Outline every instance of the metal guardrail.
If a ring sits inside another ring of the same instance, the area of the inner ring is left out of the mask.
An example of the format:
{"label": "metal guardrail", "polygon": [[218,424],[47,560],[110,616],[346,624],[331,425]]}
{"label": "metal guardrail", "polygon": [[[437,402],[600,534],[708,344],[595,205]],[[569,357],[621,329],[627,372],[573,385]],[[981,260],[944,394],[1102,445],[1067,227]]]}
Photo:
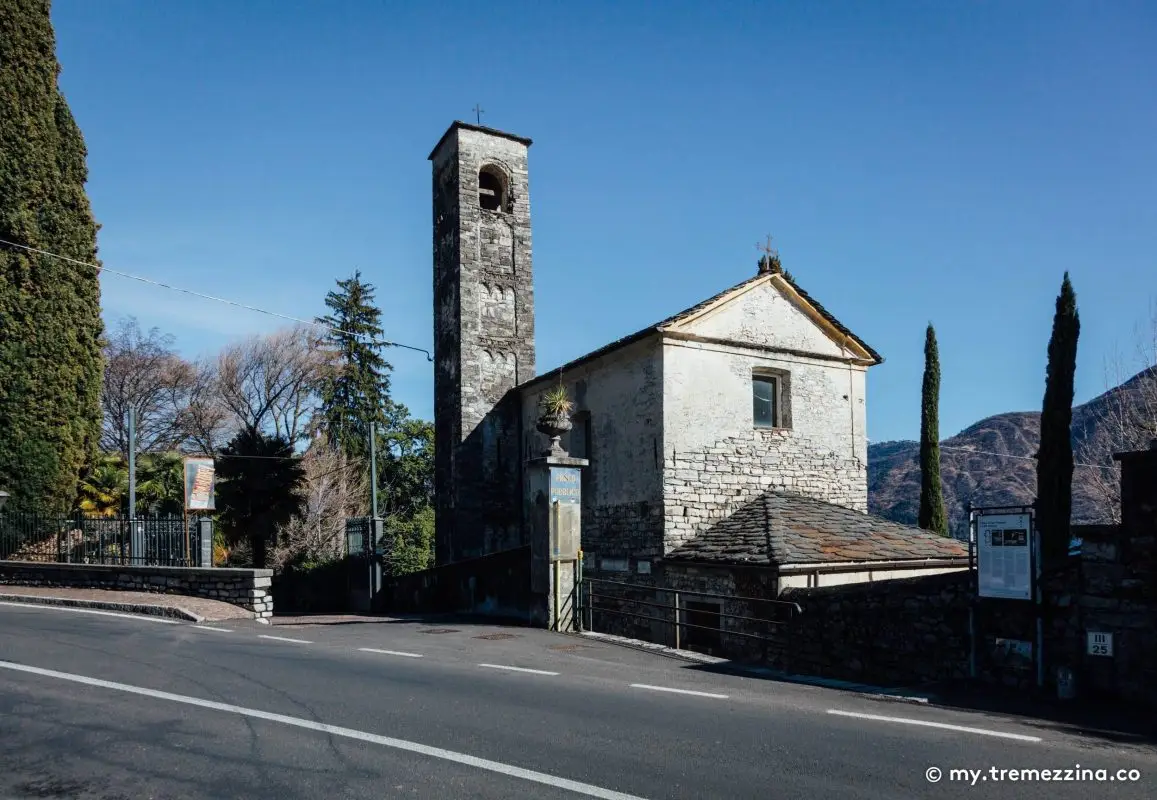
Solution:
{"label": "metal guardrail", "polygon": [[[765,626],[768,633],[785,627],[802,609],[797,603],[772,599],[683,590],[603,579],[583,578],[579,584],[577,601],[580,623],[589,630],[594,630],[596,614],[607,614],[667,625],[673,627],[673,642],[676,650],[685,644],[691,644],[684,635],[684,631],[699,630],[707,631],[721,639],[731,636],[765,642],[777,649],[785,648],[785,636],[751,632],[750,628]],[[684,600],[689,597],[718,599],[720,607],[719,612],[705,612],[719,617],[718,627],[687,622],[687,614],[706,613],[701,610],[688,608]],[[724,612],[725,604],[750,604],[775,610],[776,618]],[[622,587],[635,592],[649,594],[652,599],[616,594],[613,588],[603,592],[602,587]],[[645,614],[624,610],[622,605],[658,609],[661,613]],[[743,623],[744,630],[724,626],[724,619]],[[666,598],[666,602],[661,602],[658,598]]]}
{"label": "metal guardrail", "polygon": [[111,564],[145,566],[211,566],[201,564],[201,530],[196,518],[179,516],[159,517],[91,517],[80,514],[69,517],[48,516],[26,513],[2,512],[0,516],[0,560],[11,560],[56,563]]}

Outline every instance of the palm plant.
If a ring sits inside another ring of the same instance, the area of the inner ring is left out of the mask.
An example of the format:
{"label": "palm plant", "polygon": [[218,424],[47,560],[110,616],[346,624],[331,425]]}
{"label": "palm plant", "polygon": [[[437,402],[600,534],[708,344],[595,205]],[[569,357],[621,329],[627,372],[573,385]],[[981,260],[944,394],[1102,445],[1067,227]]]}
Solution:
{"label": "palm plant", "polygon": [[119,456],[105,456],[94,465],[79,485],[79,509],[86,514],[108,518],[116,516],[121,511],[128,489],[128,476],[127,469]]}
{"label": "palm plant", "polygon": [[570,399],[565,387],[561,383],[556,387],[549,390],[543,395],[540,403],[545,415],[555,417],[568,417],[573,408],[573,403]]}
{"label": "palm plant", "polygon": [[139,505],[154,514],[181,514],[184,503],[184,465],[182,457],[176,453],[157,453],[142,458],[141,468],[138,476],[137,491]]}

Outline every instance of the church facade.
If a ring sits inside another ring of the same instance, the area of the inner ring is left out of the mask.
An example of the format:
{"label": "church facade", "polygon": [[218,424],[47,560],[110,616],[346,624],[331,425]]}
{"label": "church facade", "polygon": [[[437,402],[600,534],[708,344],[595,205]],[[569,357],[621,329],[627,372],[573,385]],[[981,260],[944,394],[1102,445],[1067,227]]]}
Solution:
{"label": "church facade", "polygon": [[[705,301],[549,372],[536,373],[528,157],[529,139],[457,121],[433,151],[437,535],[436,562],[445,564],[526,545],[524,462],[541,454],[545,441],[535,429],[542,394],[562,384],[575,405],[568,445],[570,455],[590,460],[582,479],[582,546],[589,571],[651,584],[667,559],[687,570],[700,563],[717,568],[728,563],[726,521],[737,515],[750,521],[739,536],[763,537],[762,555],[742,555],[771,567],[775,553],[810,551],[772,546],[775,541],[817,541],[816,560],[853,564],[874,560],[871,542],[889,540],[887,563],[924,571],[959,567],[959,545],[942,547],[929,534],[867,516],[866,375],[883,358],[808,294],[768,254],[754,274]],[[874,520],[849,547],[822,544],[826,524],[835,536],[859,519]],[[787,504],[773,504],[778,522],[752,534],[750,528],[769,495],[784,495]],[[921,546],[907,554],[894,543],[909,536]],[[793,533],[791,519],[797,506],[808,527]]]}

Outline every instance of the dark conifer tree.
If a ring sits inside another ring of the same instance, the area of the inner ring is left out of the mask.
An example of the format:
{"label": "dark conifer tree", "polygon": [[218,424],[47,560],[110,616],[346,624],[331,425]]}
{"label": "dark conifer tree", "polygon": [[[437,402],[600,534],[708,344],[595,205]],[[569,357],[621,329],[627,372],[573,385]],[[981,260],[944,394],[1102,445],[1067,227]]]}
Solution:
{"label": "dark conifer tree", "polygon": [[359,460],[368,458],[368,438],[371,423],[377,423],[382,432],[395,421],[396,410],[390,396],[390,374],[392,367],[382,355],[381,311],[374,303],[374,286],[361,280],[360,272],[356,272],[352,278],[338,281],[338,291],[329,292],[325,301],[332,313],[317,319],[318,323],[327,326],[324,343],[335,355],[334,367],[320,383],[321,419],[330,442],[349,456]]}
{"label": "dark conifer tree", "polygon": [[921,528],[947,536],[949,532],[943,498],[940,468],[940,455],[938,409],[940,388],[940,368],[937,342],[933,326],[930,322],[927,328],[924,352],[925,364],[923,377],[920,446],[921,490],[918,523]]}
{"label": "dark conifer tree", "polygon": [[1068,555],[1071,537],[1072,481],[1074,462],[1071,435],[1071,427],[1077,352],[1080,324],[1075,293],[1066,271],[1056,303],[1053,325],[1049,343],[1046,382],[1040,426],[1040,445],[1037,457],[1037,482],[1036,523],[1041,535],[1042,556],[1046,565],[1062,562]]}
{"label": "dark conifer tree", "polygon": [[10,508],[65,512],[76,502],[80,475],[94,460],[101,422],[99,395],[102,377],[100,290],[96,269],[22,249],[33,248],[87,263],[96,263],[96,226],[85,190],[87,175],[85,141],[57,84],[59,68],[48,0],[0,0],[0,239],[13,244],[0,244],[0,488],[11,492]]}
{"label": "dark conifer tree", "polygon": [[304,475],[304,469],[291,444],[282,438],[246,428],[239,432],[221,452],[221,458],[215,463],[218,482],[216,489],[216,502],[226,539],[233,544],[247,538],[252,550],[253,567],[267,568],[268,545],[275,542],[276,532],[301,512],[304,500],[298,490]]}

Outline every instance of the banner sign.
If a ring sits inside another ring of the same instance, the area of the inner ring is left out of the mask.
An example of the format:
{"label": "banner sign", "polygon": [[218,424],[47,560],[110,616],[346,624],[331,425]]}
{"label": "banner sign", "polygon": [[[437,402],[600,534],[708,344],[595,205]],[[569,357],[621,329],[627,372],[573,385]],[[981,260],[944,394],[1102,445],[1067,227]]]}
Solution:
{"label": "banner sign", "polygon": [[186,511],[210,511],[215,510],[215,468],[213,458],[185,458],[184,463],[185,507]]}
{"label": "banner sign", "polygon": [[980,597],[1026,600],[1033,600],[1032,514],[1026,513],[995,514],[979,513],[976,518],[978,593]]}

